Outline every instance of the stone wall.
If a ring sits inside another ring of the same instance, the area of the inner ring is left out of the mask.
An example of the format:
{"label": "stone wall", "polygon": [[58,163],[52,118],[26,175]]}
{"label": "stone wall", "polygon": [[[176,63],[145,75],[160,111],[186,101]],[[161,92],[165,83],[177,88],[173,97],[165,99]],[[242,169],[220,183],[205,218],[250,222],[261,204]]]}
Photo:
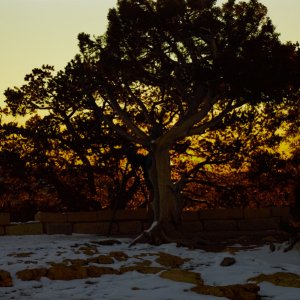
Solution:
{"label": "stone wall", "polygon": [[[70,234],[75,233],[86,234],[115,235],[132,235],[137,234],[148,228],[151,223],[152,215],[145,209],[139,209],[135,210],[122,210],[114,213],[112,210],[107,210],[91,212],[74,212],[60,213],[40,212],[36,214],[35,221],[26,223],[10,223],[10,216],[6,213],[0,213],[0,235],[58,234]],[[249,209],[227,209],[203,210],[196,212],[187,211],[182,213],[183,226],[188,230],[192,232],[203,232],[207,233],[222,232],[253,232],[278,229],[278,225],[281,220],[289,217],[289,207],[273,207],[271,208]]]}

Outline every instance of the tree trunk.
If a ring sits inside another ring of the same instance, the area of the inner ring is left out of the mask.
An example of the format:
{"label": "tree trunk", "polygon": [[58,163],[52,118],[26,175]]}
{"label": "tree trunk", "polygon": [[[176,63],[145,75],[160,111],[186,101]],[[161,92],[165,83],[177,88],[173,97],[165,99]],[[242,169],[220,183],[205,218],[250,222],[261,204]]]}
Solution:
{"label": "tree trunk", "polygon": [[176,194],[173,188],[173,184],[171,178],[170,155],[170,148],[154,144],[149,155],[152,157],[152,163],[149,172],[149,177],[152,187],[152,205],[154,213],[154,218],[153,223],[150,229],[144,232],[143,236],[147,235],[147,240],[151,243],[159,244],[172,241],[170,237],[175,235],[181,222],[180,221],[181,211],[179,208]]}
{"label": "tree trunk", "polygon": [[147,230],[146,230],[131,243],[131,246],[139,242],[148,242],[152,244],[158,244],[172,242],[192,248],[198,247],[204,244],[209,244],[209,242],[205,240],[197,238],[193,234],[182,229],[181,222],[181,215],[182,207],[179,194],[175,189],[171,179],[170,150],[168,147],[161,146],[158,144],[154,144],[151,150],[152,164],[149,173],[149,178],[151,182],[153,198],[152,203],[154,214],[154,219],[151,227]]}
{"label": "tree trunk", "polygon": [[153,157],[153,164],[152,169],[151,179],[154,189],[154,196],[153,203],[155,210],[154,221],[161,223],[167,226],[172,226],[176,228],[180,223],[180,212],[177,201],[178,198],[174,190],[173,185],[171,178],[170,155],[169,148],[165,148],[156,146],[154,150]]}
{"label": "tree trunk", "polygon": [[95,182],[95,178],[93,169],[91,165],[90,164],[86,166],[87,180],[89,191],[92,194],[90,195],[95,195],[97,194]]}

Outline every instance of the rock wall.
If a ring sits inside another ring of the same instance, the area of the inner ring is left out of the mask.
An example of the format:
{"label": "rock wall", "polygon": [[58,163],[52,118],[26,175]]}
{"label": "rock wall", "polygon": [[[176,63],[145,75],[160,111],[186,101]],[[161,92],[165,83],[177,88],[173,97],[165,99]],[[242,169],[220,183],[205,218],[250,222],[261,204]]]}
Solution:
{"label": "rock wall", "polygon": [[[8,213],[0,213],[0,235],[20,235],[43,234],[73,234],[71,233],[110,235],[114,236],[121,235],[132,235],[137,234],[148,228],[151,224],[152,214],[145,209],[137,209],[135,210],[123,210],[117,211],[107,210],[91,212],[74,212],[60,213],[40,212],[36,214],[35,221],[26,223],[10,223],[10,217]],[[272,208],[248,209],[240,209],[236,208],[230,209],[202,210],[197,212],[187,211],[182,213],[183,226],[188,230],[192,232],[224,232],[224,234],[231,232],[254,232],[268,230],[276,230],[281,220],[289,217],[289,207],[270,207]]]}

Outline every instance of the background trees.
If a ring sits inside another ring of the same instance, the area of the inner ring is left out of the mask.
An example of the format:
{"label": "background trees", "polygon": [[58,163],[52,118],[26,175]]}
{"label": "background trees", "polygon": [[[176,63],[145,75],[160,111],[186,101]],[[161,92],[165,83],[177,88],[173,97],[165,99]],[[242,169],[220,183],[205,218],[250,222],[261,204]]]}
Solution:
{"label": "background trees", "polygon": [[[27,120],[24,124],[7,123],[1,125],[1,152],[16,153],[26,165],[26,169],[33,177],[33,182],[27,184],[26,191],[22,190],[22,198],[14,192],[10,197],[3,195],[3,209],[17,210],[24,211],[24,207],[32,200],[38,203],[32,208],[31,218],[37,210],[76,210],[99,209],[110,206],[114,208],[125,208],[133,200],[142,203],[140,199],[145,193],[141,178],[137,175],[140,164],[129,167],[130,163],[124,159],[129,149],[130,144],[125,144],[123,140],[116,137],[115,133],[96,117],[94,112],[86,108],[84,86],[80,82],[82,74],[77,56],[64,69],[56,74],[51,66],[43,66],[25,77],[27,83],[19,88],[7,89],[6,94],[7,108],[3,111],[7,114],[26,116]],[[5,186],[8,186],[10,181],[4,181]],[[11,186],[11,191],[15,190],[15,186]],[[8,199],[17,199],[12,202]],[[7,178],[11,174],[7,172]]]}

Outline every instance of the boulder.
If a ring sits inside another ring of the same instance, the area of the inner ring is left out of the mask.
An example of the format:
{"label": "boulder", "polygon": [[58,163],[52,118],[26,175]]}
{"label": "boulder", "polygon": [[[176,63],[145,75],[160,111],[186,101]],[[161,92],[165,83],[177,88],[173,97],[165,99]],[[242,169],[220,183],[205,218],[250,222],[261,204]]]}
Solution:
{"label": "boulder", "polygon": [[220,264],[220,266],[230,266],[236,263],[236,262],[235,258],[231,257],[225,257]]}
{"label": "boulder", "polygon": [[255,277],[249,279],[248,281],[259,283],[263,282],[263,281],[272,283],[273,284],[279,286],[289,287],[300,288],[300,275],[294,274],[295,273],[283,272],[276,272],[278,273],[271,274],[265,275],[267,274],[261,274]]}
{"label": "boulder", "polygon": [[37,268],[33,269],[27,269],[19,271],[16,273],[17,277],[18,278],[23,281],[40,280],[41,277],[46,276],[48,270],[45,268]]}
{"label": "boulder", "polygon": [[119,273],[118,270],[112,269],[114,268],[107,267],[89,266],[88,267],[87,265],[86,270],[88,277],[99,277],[103,275],[110,274],[117,274]]}
{"label": "boulder", "polygon": [[200,294],[208,295],[212,295],[218,297],[222,297],[227,298],[231,300],[260,300],[261,298],[258,293],[260,289],[256,284],[234,284],[236,285],[220,286],[199,285],[191,289],[191,290]]}
{"label": "boulder", "polygon": [[0,270],[0,287],[12,287],[13,285],[12,278],[10,273],[4,270]]}
{"label": "boulder", "polygon": [[187,260],[188,259],[183,259],[180,257],[162,252],[159,252],[158,254],[159,256],[155,261],[161,265],[170,268],[177,268],[184,264]]}
{"label": "boulder", "polygon": [[50,268],[47,273],[47,277],[52,280],[64,280],[83,279],[88,278],[87,270],[85,267],[81,266],[71,265],[73,266],[67,266],[63,264],[58,264],[51,267]]}
{"label": "boulder", "polygon": [[161,273],[160,276],[160,277],[178,282],[183,282],[190,283],[198,285],[203,285],[203,281],[200,274],[191,271],[185,270],[176,269],[172,270],[167,270]]}

